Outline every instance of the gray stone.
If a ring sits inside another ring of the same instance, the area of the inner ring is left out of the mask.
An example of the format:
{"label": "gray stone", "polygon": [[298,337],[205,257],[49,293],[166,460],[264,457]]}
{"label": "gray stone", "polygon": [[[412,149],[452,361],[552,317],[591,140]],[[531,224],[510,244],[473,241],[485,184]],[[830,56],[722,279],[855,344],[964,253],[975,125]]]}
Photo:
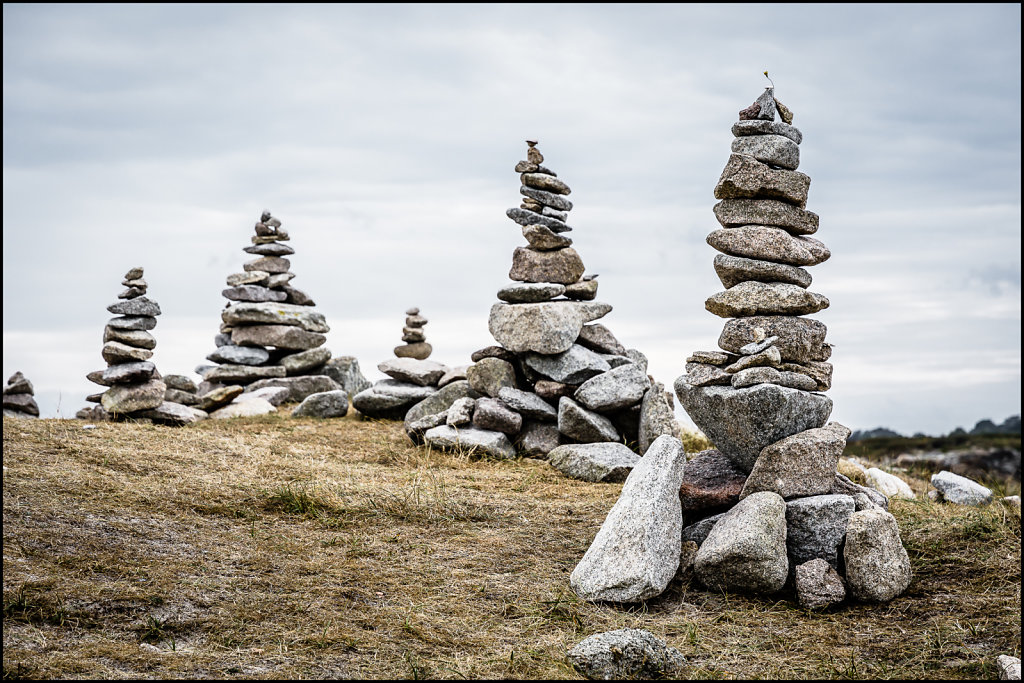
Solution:
{"label": "gray stone", "polygon": [[475,391],[490,397],[498,397],[501,389],[507,387],[515,388],[516,384],[515,370],[509,362],[497,358],[489,357],[482,359],[467,369],[466,373],[469,384]]}
{"label": "gray stone", "polygon": [[754,199],[773,199],[782,200],[803,208],[807,200],[810,181],[810,177],[800,172],[773,168],[757,161],[755,157],[732,153],[714,191],[714,196],[718,199],[747,198]]}
{"label": "gray stone", "polygon": [[993,498],[992,490],[969,478],[947,471],[942,471],[931,476],[931,483],[939,492],[943,501],[955,504],[973,506],[979,506],[986,505],[992,502]]}
{"label": "gray stone", "polygon": [[480,361],[485,358],[496,358],[511,363],[515,363],[519,360],[516,354],[498,345],[491,345],[475,351],[471,355],[471,360],[475,363]]}
{"label": "gray stone", "polygon": [[580,330],[576,343],[598,353],[620,355],[626,354],[626,349],[606,326],[599,323],[591,323],[583,326]]}
{"label": "gray stone", "polygon": [[343,388],[329,376],[317,375],[300,376],[265,379],[249,384],[245,389],[247,394],[266,387],[285,387],[289,389],[288,403],[299,403],[311,394],[335,390]]}
{"label": "gray stone", "polygon": [[506,215],[518,224],[523,226],[536,224],[549,228],[552,232],[559,233],[571,231],[571,227],[561,220],[532,211],[519,208],[511,208],[506,211]]}
{"label": "gray stone", "polygon": [[572,245],[572,239],[563,236],[556,233],[546,226],[537,224],[533,224],[523,226],[522,231],[524,238],[526,238],[531,249],[542,251],[565,248]]}
{"label": "gray stone", "polygon": [[718,366],[701,363],[687,363],[685,367],[686,370],[685,381],[696,387],[731,385],[733,375]]}
{"label": "gray stone", "polygon": [[726,514],[723,512],[702,519],[683,528],[681,535],[682,543],[693,543],[698,546],[704,542],[714,525]]}
{"label": "gray stone", "polygon": [[[888,510],[888,498],[883,494],[874,489],[856,483],[837,471],[832,486],[831,493],[847,495],[854,497],[855,502],[858,506],[857,510],[866,509],[869,507],[876,507],[884,510]],[[858,503],[858,496],[862,496],[868,500],[869,505],[863,505],[863,503]]]}
{"label": "gray stone", "polygon": [[613,309],[607,304],[596,302],[553,301],[544,303],[522,304],[495,303],[491,308],[488,324],[490,333],[506,349],[518,353],[529,351],[544,354],[557,354],[570,348],[578,337],[584,324],[599,319]]}
{"label": "gray stone", "polygon": [[824,608],[842,602],[846,597],[846,591],[841,578],[837,571],[823,559],[813,559],[800,565],[795,568],[795,586],[799,603],[803,608],[812,610]]}
{"label": "gray stone", "polygon": [[12,394],[4,394],[2,400],[4,409],[17,411],[35,416],[39,415],[38,405],[32,395],[27,393],[16,393]]}
{"label": "gray stone", "polygon": [[222,311],[222,320],[229,325],[236,326],[240,324],[251,324],[277,326],[283,325],[290,326],[297,326],[308,332],[315,333],[327,333],[330,329],[321,313],[309,309],[309,307],[283,303],[267,302],[258,303],[252,302],[241,302],[232,305]]}
{"label": "gray stone", "polygon": [[546,251],[538,251],[524,247],[517,247],[513,254],[513,262],[509,274],[510,280],[532,283],[553,283],[567,285],[577,282],[584,273],[584,265],[578,253],[571,247]]}
{"label": "gray stone", "polygon": [[904,592],[911,582],[911,569],[908,555],[902,544],[896,519],[889,512],[876,508],[854,512],[850,518],[843,552],[846,579],[851,595],[860,601],[878,603],[887,602]]}
{"label": "gray stone", "polygon": [[627,349],[625,353],[626,357],[646,372],[648,368],[648,360],[643,353],[636,349]]}
{"label": "gray stone", "polygon": [[352,356],[332,357],[319,372],[329,377],[347,391],[350,396],[370,387],[371,383],[363,375],[360,370],[358,360]]}
{"label": "gray stone", "polygon": [[156,341],[152,334],[144,330],[131,330],[112,328],[108,326],[104,328],[103,342],[114,341],[119,342],[134,347],[146,349],[154,349],[156,345]]}
{"label": "gray stone", "polygon": [[742,137],[756,135],[764,135],[769,134],[787,137],[799,145],[802,141],[802,134],[797,128],[782,122],[758,120],[747,120],[734,123],[732,127],[732,132],[735,137]]}
{"label": "gray stone", "polygon": [[218,347],[232,344],[231,343],[231,338],[230,333],[219,333],[214,337],[215,345]]}
{"label": "gray stone", "polygon": [[788,574],[788,563],[786,549],[786,505],[781,497],[771,492],[759,492],[745,498],[719,519],[699,548],[694,565],[695,575],[707,588],[726,591],[748,591],[758,593],[773,593],[784,587]]}
{"label": "gray stone", "polygon": [[440,378],[445,374],[446,366],[433,361],[410,358],[397,358],[397,359],[385,361],[378,364],[378,369],[385,374],[399,381],[425,386],[435,386]]}
{"label": "gray stone", "polygon": [[296,274],[289,272],[282,273],[278,273],[270,275],[266,284],[270,288],[279,288],[284,286],[294,278]]}
{"label": "gray stone", "polygon": [[[650,381],[644,371],[634,364],[630,363],[597,375],[583,382],[574,394],[574,399],[590,410],[608,411],[639,404],[650,387]],[[577,346],[573,348],[584,348]]]}
{"label": "gray stone", "polygon": [[475,408],[476,400],[468,397],[456,399],[447,410],[444,424],[454,427],[459,427],[470,424],[473,419],[473,413]]}
{"label": "gray stone", "polygon": [[129,414],[158,407],[163,403],[166,386],[161,379],[152,379],[143,384],[119,385],[112,386],[102,395],[101,404],[106,411],[112,414]]}
{"label": "gray stone", "polygon": [[498,431],[513,436],[519,432],[522,426],[522,416],[510,409],[499,399],[487,397],[482,397],[475,401],[472,420],[473,426],[480,429]]}
{"label": "gray stone", "polygon": [[641,404],[640,416],[638,428],[638,448],[641,455],[645,453],[652,442],[662,435],[668,435],[680,439],[682,430],[675,416],[671,402],[671,394],[666,393],[664,387],[661,383],[654,383],[644,395]]}
{"label": "gray stone", "polygon": [[248,384],[270,378],[282,378],[286,376],[286,370],[280,366],[259,366],[224,364],[207,371],[203,376],[205,380],[223,384]]}
{"label": "gray stone", "polygon": [[175,389],[168,387],[164,396],[165,402],[175,403],[187,406],[192,406],[198,403],[198,398],[196,394]]}
{"label": "gray stone", "polygon": [[570,211],[573,206],[572,202],[562,195],[549,192],[532,187],[522,185],[520,189],[521,194],[535,200],[540,203],[551,207],[561,211]]}
{"label": "gray stone", "polygon": [[774,121],[776,114],[776,101],[774,98],[774,89],[769,86],[754,102],[760,107],[756,119],[768,121]]}
{"label": "gray stone", "polygon": [[174,389],[194,394],[197,390],[197,386],[193,380],[185,375],[173,374],[163,376],[163,380],[169,389]]}
{"label": "gray stone", "polygon": [[538,380],[534,386],[534,390],[541,399],[557,402],[561,397],[566,396],[571,397],[578,387],[574,385],[565,384],[548,380]]}
{"label": "gray stone", "polygon": [[709,449],[694,455],[688,464],[680,486],[679,495],[682,511],[687,512],[699,512],[733,505],[739,501],[746,476],[733,462],[716,449]]}
{"label": "gray stone", "polygon": [[218,347],[215,351],[209,354],[206,358],[212,362],[237,365],[257,366],[267,362],[270,357],[270,353],[262,347],[248,346],[238,346],[231,344],[227,344]]}
{"label": "gray stone", "polygon": [[515,448],[504,433],[469,427],[456,429],[447,425],[440,425],[426,431],[423,435],[424,442],[431,447],[443,450],[453,450],[473,454],[481,454],[499,459],[511,459],[516,457]]}
{"label": "gray stone", "polygon": [[460,365],[446,368],[445,372],[437,383],[438,388],[441,388],[453,382],[467,379],[467,372],[469,365]]}
{"label": "gray stone", "polygon": [[880,492],[888,498],[896,497],[911,500],[916,499],[916,495],[905,481],[896,475],[884,471],[876,467],[867,468],[866,477],[867,486]]}
{"label": "gray stone", "polygon": [[559,432],[580,443],[611,442],[619,441],[621,437],[613,423],[606,417],[587,410],[568,397],[562,397],[559,401],[558,419],[557,423]]}
{"label": "gray stone", "polygon": [[585,301],[595,300],[598,289],[598,282],[595,278],[590,280],[582,280],[566,286],[565,295],[569,299]]}
{"label": "gray stone", "polygon": [[812,283],[812,276],[802,268],[794,266],[766,261],[719,254],[714,258],[714,267],[719,278],[725,288],[730,288],[744,281],[777,282],[786,283],[806,288]]}
{"label": "gray stone", "polygon": [[635,365],[629,357],[620,355],[604,354],[599,354],[609,365],[612,369],[626,365]]}
{"label": "gray stone", "polygon": [[829,303],[828,298],[791,284],[774,282],[770,283],[747,281],[734,286],[707,299],[704,305],[708,311],[725,318],[771,315],[795,316],[815,313],[828,307]]}
{"label": "gray stone", "polygon": [[827,330],[826,326],[819,321],[807,318],[790,316],[756,316],[726,321],[718,342],[719,346],[724,350],[736,353],[745,345],[757,341],[758,331],[767,336],[775,336],[779,338],[774,345],[778,348],[783,360],[804,363],[814,360],[820,360]]}
{"label": "gray stone", "polygon": [[253,397],[260,398],[267,401],[276,407],[288,401],[290,394],[290,389],[286,387],[265,387],[245,393],[251,394]]}
{"label": "gray stone", "polygon": [[244,394],[236,401],[216,410],[209,414],[210,419],[228,419],[240,417],[252,417],[275,413],[277,409],[271,403],[255,396],[243,398]]}
{"label": "gray stone", "polygon": [[421,417],[411,422],[407,421],[405,424],[406,433],[413,442],[418,445],[423,444],[423,437],[426,431],[435,427],[446,424],[448,411],[441,411],[443,412]]}
{"label": "gray stone", "polygon": [[523,357],[524,365],[548,379],[567,384],[579,384],[597,375],[607,372],[611,369],[610,365],[596,353],[582,346],[574,344],[568,349],[560,353],[552,354],[526,353]]}
{"label": "gray stone", "polygon": [[520,177],[523,185],[533,188],[560,195],[567,195],[571,193],[569,186],[552,175],[536,173],[523,173]]}
{"label": "gray stone", "polygon": [[609,443],[567,444],[558,446],[548,453],[548,459],[552,466],[571,478],[592,482],[623,482],[641,457],[622,443]]}
{"label": "gray stone", "polygon": [[123,316],[110,319],[107,323],[107,327],[119,330],[152,330],[156,325],[157,321],[155,317],[149,316]]}
{"label": "gray stone", "polygon": [[732,375],[731,385],[735,388],[742,388],[765,383],[770,383],[782,385],[781,378],[781,373],[777,370],[768,366],[761,366],[743,369]]}
{"label": "gray stone", "polygon": [[793,434],[823,426],[831,413],[832,400],[821,394],[805,392],[771,384],[762,384],[742,389],[727,387],[696,387],[688,384],[684,376],[677,379],[674,387],[681,404],[695,424],[724,455],[729,458],[743,471],[749,472],[764,447]]}
{"label": "gray stone", "polygon": [[118,384],[134,384],[147,382],[156,373],[156,365],[149,361],[123,363],[110,366],[102,374],[103,384],[110,386]]}
{"label": "gray stone", "polygon": [[234,287],[248,285],[256,285],[265,286],[268,282],[271,274],[260,270],[254,270],[241,273],[235,273],[226,277],[226,284],[230,287]]}
{"label": "gray stone", "polygon": [[524,420],[523,426],[518,436],[516,447],[519,454],[525,457],[544,458],[554,449],[560,445],[560,434],[555,424]]}
{"label": "gray stone", "polygon": [[196,407],[209,413],[214,411],[229,404],[244,391],[243,387],[238,385],[231,385],[229,386],[224,386],[214,389],[199,396]]}
{"label": "gray stone", "polygon": [[736,362],[723,369],[729,373],[738,373],[746,369],[758,367],[772,367],[776,368],[781,367],[781,354],[776,347],[771,346],[759,352],[752,355],[739,357]]}
{"label": "gray stone", "polygon": [[347,414],[349,405],[348,393],[344,390],[340,389],[332,391],[312,394],[306,397],[299,406],[292,411],[292,417],[309,417],[322,419],[343,417]]}
{"label": "gray stone", "polygon": [[838,463],[851,432],[848,428],[833,421],[825,427],[807,430],[784,438],[765,447],[755,462],[741,494],[741,498],[758,491],[772,491],[787,499],[799,496],[816,496],[829,493],[833,485]]}
{"label": "gray stone", "polygon": [[142,296],[146,293],[146,289],[137,287],[129,287],[117,295],[119,299],[130,299]]}
{"label": "gray stone", "polygon": [[275,242],[260,244],[246,247],[242,250],[247,253],[264,256],[286,256],[294,253],[294,249],[287,245]]}
{"label": "gray stone", "polygon": [[101,351],[102,358],[109,364],[132,363],[138,361],[145,361],[153,356],[153,351],[131,346],[118,342],[111,341],[104,344]]}
{"label": "gray stone", "polygon": [[798,266],[816,265],[825,261],[831,255],[823,244],[813,238],[792,235],[782,228],[754,225],[732,228],[724,228],[713,231],[706,238],[707,243],[719,251],[729,255],[759,260],[771,261]]}
{"label": "gray stone", "polygon": [[530,303],[547,301],[563,294],[566,288],[563,284],[547,283],[517,283],[505,287],[498,291],[497,298],[510,303]]}
{"label": "gray stone", "polygon": [[262,271],[270,274],[283,273],[288,272],[290,268],[290,261],[286,258],[274,256],[265,256],[265,257],[254,259],[243,264],[244,271]]}
{"label": "gray stone", "polygon": [[1000,680],[1021,680],[1021,662],[1019,658],[1006,655],[999,655],[996,660],[996,665]]}
{"label": "gray stone", "polygon": [[414,443],[421,444],[422,440],[410,434],[410,425],[414,422],[429,415],[448,411],[459,400],[465,398],[475,399],[481,395],[470,387],[468,380],[460,380],[449,384],[415,404],[407,410],[404,416],[406,431]]}
{"label": "gray stone", "polygon": [[143,296],[114,303],[107,307],[108,312],[119,315],[138,316],[156,316],[161,314],[161,310],[158,304]]}
{"label": "gray stone", "polygon": [[153,409],[140,411],[137,416],[150,419],[157,423],[173,425],[188,425],[205,419],[209,416],[205,411],[175,402],[165,401]]}
{"label": "gray stone", "polygon": [[718,366],[725,365],[735,361],[736,357],[732,354],[728,354],[723,352],[705,351],[694,351],[686,360],[687,363],[697,363],[714,365]]}
{"label": "gray stone", "polygon": [[228,288],[221,291],[223,296],[231,301],[252,302],[284,302],[288,296],[283,292],[258,285],[247,284]]}
{"label": "gray stone", "polygon": [[627,628],[593,635],[587,638],[569,651],[567,656],[573,667],[587,678],[594,680],[614,680],[675,678],[686,668],[686,661],[681,653],[647,631]]}
{"label": "gray stone", "polygon": [[544,422],[557,422],[558,411],[550,404],[535,393],[523,391],[512,387],[500,387],[498,397],[510,408],[525,417]]}
{"label": "gray stone", "polygon": [[799,165],[800,156],[799,147],[792,139],[778,135],[769,134],[765,135],[753,135],[734,138],[731,147],[732,153],[754,157],[757,161],[790,170],[795,170]]}
{"label": "gray stone", "polygon": [[788,501],[786,511],[787,539],[787,551],[793,567],[817,558],[825,560],[834,568],[839,569],[839,550],[844,539],[851,515],[855,512],[855,502],[851,496],[830,494],[805,497]]}
{"label": "gray stone", "polygon": [[315,301],[307,294],[303,291],[286,284],[280,286],[279,289],[286,294],[285,302],[296,305],[312,306],[315,305]]}
{"label": "gray stone", "polygon": [[570,585],[577,594],[586,600],[620,602],[640,602],[661,594],[674,576],[678,568],[683,514],[678,504],[678,491],[686,458],[682,443],[669,435],[657,439],[626,479],[619,498],[608,514],[590,547],[570,576]]}
{"label": "gray stone", "polygon": [[783,201],[770,199],[723,199],[714,206],[713,210],[720,223],[727,228],[755,225],[777,227],[782,228],[795,235],[810,235],[817,231],[819,224],[818,214],[805,210]]}
{"label": "gray stone", "polygon": [[323,366],[331,357],[331,353],[329,349],[322,347],[312,349],[287,355],[280,358],[277,362],[280,366],[284,367],[288,376],[293,376],[308,373]]}
{"label": "gray stone", "polygon": [[368,417],[386,419],[404,419],[409,408],[437,392],[434,387],[428,387],[402,382],[392,379],[387,379],[376,383],[370,388],[355,395],[352,400],[353,407]]}
{"label": "gray stone", "polygon": [[294,350],[303,350],[315,348],[324,344],[327,338],[324,334],[307,331],[298,327],[287,325],[251,325],[234,328],[231,332],[232,343],[236,345],[253,346],[271,346],[279,348]]}

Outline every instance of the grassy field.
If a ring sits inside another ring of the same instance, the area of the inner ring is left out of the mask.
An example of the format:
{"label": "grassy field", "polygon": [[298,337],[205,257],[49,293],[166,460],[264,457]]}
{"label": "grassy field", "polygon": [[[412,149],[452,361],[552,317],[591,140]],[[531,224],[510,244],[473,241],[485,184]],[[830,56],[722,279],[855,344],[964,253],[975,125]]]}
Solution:
{"label": "grassy field", "polygon": [[936,505],[927,501],[925,480],[911,479],[920,501],[892,503],[915,575],[907,593],[886,605],[847,604],[823,613],[801,611],[789,594],[769,598],[709,593],[683,576],[664,595],[638,607],[581,602],[569,589],[568,578],[618,496],[622,484],[595,484],[567,479],[542,460],[486,461],[411,446],[397,422],[292,419],[284,412],[266,417],[208,421],[179,429],[144,424],[100,423],[87,431],[79,421],[3,419],[4,678],[580,678],[566,663],[565,652],[590,634],[625,627],[646,628],[685,654],[690,678],[996,678],[994,659],[1000,654],[1020,655],[1020,516],[998,504],[980,509]]}

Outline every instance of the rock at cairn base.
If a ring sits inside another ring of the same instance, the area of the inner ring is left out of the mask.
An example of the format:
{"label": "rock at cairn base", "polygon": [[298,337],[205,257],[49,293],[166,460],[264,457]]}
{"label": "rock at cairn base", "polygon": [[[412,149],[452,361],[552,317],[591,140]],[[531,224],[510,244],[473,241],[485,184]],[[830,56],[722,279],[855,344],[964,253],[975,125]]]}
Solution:
{"label": "rock at cairn base", "polygon": [[[851,430],[837,423],[827,424],[833,402],[823,394],[832,383],[831,345],[825,342],[826,325],[805,317],[829,306],[827,298],[809,290],[812,280],[806,268],[826,261],[831,252],[813,236],[819,229],[819,215],[806,210],[810,177],[796,171],[802,134],[790,125],[793,113],[774,97],[774,88],[767,88],[754,104],[740,112],[729,160],[716,188],[714,213],[723,227],[709,234],[707,242],[721,253],[714,264],[725,290],[707,299],[706,309],[728,319],[717,343],[722,350],[693,352],[674,387],[683,409],[717,447],[693,460],[679,493],[689,523],[682,536],[699,544],[694,563],[695,577],[712,590],[773,593],[793,579],[801,605],[813,610],[843,601],[849,595],[858,600],[883,603],[903,593],[910,581],[910,568],[895,519],[886,510],[887,498],[848,480],[836,471]],[[896,483],[885,481],[871,486],[891,485],[890,495],[903,494]],[[871,484],[873,473],[869,469],[864,478]]]}
{"label": "rock at cairn base", "polygon": [[587,678],[593,680],[643,680],[679,677],[686,667],[686,660],[680,652],[646,630],[629,628],[592,635],[578,644],[566,654],[573,667]]}
{"label": "rock at cairn base", "polygon": [[423,360],[427,359],[432,352],[432,346],[426,342],[423,328],[429,320],[420,315],[419,309],[414,307],[406,311],[406,319],[402,339],[405,343],[393,349],[396,357]]}
{"label": "rock at cairn base", "polygon": [[34,388],[32,384],[19,370],[10,377],[3,391],[3,414],[8,417],[23,418],[38,418],[40,413],[38,406],[34,398]]}

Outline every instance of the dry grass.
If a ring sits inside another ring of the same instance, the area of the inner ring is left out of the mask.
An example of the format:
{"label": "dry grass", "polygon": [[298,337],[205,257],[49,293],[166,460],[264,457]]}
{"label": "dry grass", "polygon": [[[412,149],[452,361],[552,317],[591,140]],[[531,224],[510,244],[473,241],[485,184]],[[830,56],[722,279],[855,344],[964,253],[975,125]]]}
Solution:
{"label": "dry grass", "polygon": [[181,429],[130,423],[102,423],[86,431],[78,421],[4,419],[4,678],[579,678],[565,661],[565,651],[592,633],[626,627],[646,628],[684,652],[693,678],[992,678],[997,654],[1020,654],[1020,519],[997,505],[979,510],[922,503],[894,503],[916,576],[907,594],[885,606],[851,604],[823,614],[803,612],[785,595],[772,599],[708,593],[679,580],[660,598],[632,608],[582,602],[569,590],[568,577],[617,498],[621,486],[568,480],[542,461],[484,461],[412,447],[396,422],[296,419],[281,415],[204,423]]}

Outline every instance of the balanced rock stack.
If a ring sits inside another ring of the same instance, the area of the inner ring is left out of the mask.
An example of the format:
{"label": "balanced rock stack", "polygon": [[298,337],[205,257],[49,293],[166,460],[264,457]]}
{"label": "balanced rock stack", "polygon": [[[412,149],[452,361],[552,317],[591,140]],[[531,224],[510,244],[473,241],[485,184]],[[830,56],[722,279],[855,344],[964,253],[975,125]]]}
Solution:
{"label": "balanced rock stack", "polygon": [[19,370],[11,376],[3,390],[3,413],[4,417],[28,418],[38,418],[40,412],[34,397],[34,388],[32,384]]}
{"label": "balanced rock stack", "polygon": [[521,455],[544,457],[564,443],[568,445],[550,462],[572,476],[594,479],[624,476],[639,457],[625,443],[636,443],[641,454],[660,433],[677,429],[674,421],[650,422],[645,433],[642,415],[671,416],[664,391],[649,391],[652,384],[646,373],[646,358],[636,350],[626,350],[605,326],[592,322],[612,311],[611,305],[594,301],[597,293],[597,276],[585,276],[582,260],[565,234],[573,229],[565,221],[573,205],[567,198],[571,188],[542,164],[544,160],[534,141],[528,140],[527,159],[515,165],[521,179],[522,205],[505,213],[521,227],[528,246],[515,248],[509,277],[513,282],[496,293],[500,301],[490,311],[489,330],[499,344],[475,351],[464,388],[449,390],[446,399],[431,399],[430,412],[418,406],[406,416],[406,429],[411,438],[441,448],[475,448],[498,457]]}
{"label": "balanced rock stack", "polygon": [[[797,171],[801,133],[791,125],[792,114],[774,99],[774,89],[769,87],[733,126],[732,154],[715,189],[715,214],[723,227],[709,234],[707,242],[721,252],[714,266],[726,290],[707,299],[706,309],[728,320],[719,339],[719,351],[697,351],[687,359],[686,374],[676,379],[675,390],[684,409],[717,448],[697,454],[686,466],[679,495],[688,526],[681,537],[700,546],[692,558],[696,578],[713,589],[773,593],[793,579],[801,602],[813,607],[844,600],[847,590],[858,600],[885,602],[904,592],[910,580],[910,563],[884,496],[853,483],[836,472],[850,429],[829,420],[833,402],[822,393],[832,386],[831,345],[825,342],[826,325],[805,316],[828,307],[828,299],[808,289],[812,279],[805,267],[823,262],[831,255],[825,245],[811,236],[818,230],[818,216],[805,209],[810,177]],[[775,121],[776,112],[784,112],[784,121]]]}
{"label": "balanced rock stack", "polygon": [[220,365],[213,366],[201,365],[195,369],[205,380],[200,389],[203,393],[230,386],[241,386],[246,392],[270,386],[294,388],[290,401],[300,401],[311,393],[343,388],[324,374],[325,366],[331,359],[331,352],[323,347],[329,327],[323,315],[313,309],[315,302],[302,291],[291,286],[290,262],[286,257],[295,251],[285,243],[291,239],[278,220],[265,210],[256,224],[252,244],[243,250],[258,257],[245,263],[242,272],[229,275],[222,295],[229,301],[223,311],[220,332],[215,338],[217,349],[206,358]]}
{"label": "balanced rock stack", "polygon": [[420,315],[419,309],[414,307],[406,311],[406,319],[402,339],[405,344],[395,347],[394,351],[395,357],[423,360],[427,359],[432,351],[431,345],[426,342],[423,328],[429,320]]}

